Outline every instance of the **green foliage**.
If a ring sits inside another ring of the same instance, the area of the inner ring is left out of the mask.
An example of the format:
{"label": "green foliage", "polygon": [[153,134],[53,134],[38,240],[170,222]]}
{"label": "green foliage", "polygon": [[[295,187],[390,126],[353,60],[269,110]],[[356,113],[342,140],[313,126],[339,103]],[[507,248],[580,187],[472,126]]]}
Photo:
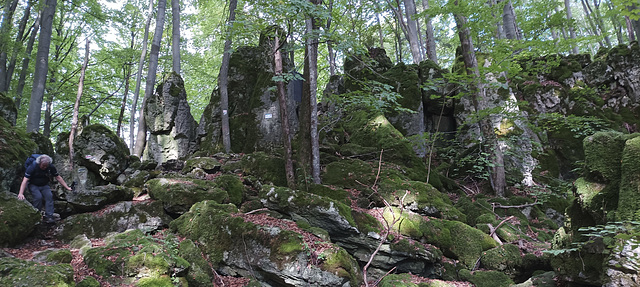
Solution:
{"label": "green foliage", "polygon": [[562,115],[558,113],[545,113],[540,115],[535,119],[540,129],[552,132],[557,132],[563,129],[568,129],[574,138],[581,138],[592,135],[596,132],[608,129],[608,123],[602,119],[590,116]]}
{"label": "green foliage", "polygon": [[381,113],[394,111],[399,112],[415,113],[415,111],[402,107],[398,102],[402,97],[399,93],[395,92],[393,86],[371,80],[364,83],[361,90],[354,91],[340,95],[333,95],[328,98],[339,107],[344,110],[345,114],[351,111],[362,109],[374,112],[381,112]]}

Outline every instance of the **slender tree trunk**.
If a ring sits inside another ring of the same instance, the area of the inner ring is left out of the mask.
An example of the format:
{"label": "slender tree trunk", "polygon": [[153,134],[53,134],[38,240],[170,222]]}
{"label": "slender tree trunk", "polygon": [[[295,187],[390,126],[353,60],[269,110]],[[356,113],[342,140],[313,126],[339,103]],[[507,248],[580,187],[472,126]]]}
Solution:
{"label": "slender tree trunk", "polygon": [[507,39],[513,39],[520,40],[521,38],[516,21],[515,12],[511,0],[507,0],[503,8],[503,23],[505,35]]}
{"label": "slender tree trunk", "polygon": [[619,20],[618,15],[613,15],[614,8],[612,3],[611,0],[610,0],[606,2],[609,13],[605,13],[605,14],[609,14],[609,18],[613,26],[615,31],[618,44],[620,44],[624,43],[623,34],[622,29],[623,29],[622,25]]}
{"label": "slender tree trunk", "polygon": [[30,34],[22,64],[20,75],[16,89],[15,103],[17,110],[20,110],[21,103],[23,90],[25,85],[28,68],[31,57],[31,53],[34,45],[36,36],[39,30],[42,11],[38,13],[38,14],[34,22],[34,24]]}
{"label": "slender tree trunk", "polygon": [[422,54],[420,51],[420,44],[419,42],[417,24],[415,18],[416,11],[415,0],[404,0],[406,17],[408,39],[413,59],[413,63],[417,64],[422,61]]}
{"label": "slender tree trunk", "polygon": [[9,64],[7,68],[6,79],[6,87],[7,91],[9,89],[16,65],[19,52],[24,43],[24,32],[26,28],[26,25],[29,19],[31,14],[30,15],[31,10],[32,0],[27,2],[27,6],[19,24],[18,31],[15,39],[15,43],[12,54]]}
{"label": "slender tree trunk", "polygon": [[3,16],[0,28],[0,92],[4,92],[8,90],[8,85],[11,84],[6,82],[7,76],[7,57],[10,46],[11,41],[9,40],[12,23],[13,15],[16,9],[19,0],[6,0],[4,6]]}
{"label": "slender tree trunk", "polygon": [[85,53],[85,57],[81,71],[80,75],[76,100],[74,104],[73,115],[71,125],[71,131],[70,131],[68,144],[69,148],[69,166],[72,171],[73,169],[74,150],[73,145],[78,125],[78,118],[80,101],[83,93],[85,74],[88,64],[90,45],[90,41],[88,37],[86,40]]}
{"label": "slender tree trunk", "polygon": [[148,73],[145,88],[145,93],[142,105],[138,119],[138,127],[136,143],[134,150],[134,154],[141,158],[146,144],[146,136],[147,130],[144,115],[147,100],[153,95],[154,91],[158,61],[160,47],[165,18],[166,0],[158,0],[158,7],[155,30],[150,53]]}
{"label": "slender tree trunk", "polygon": [[39,38],[38,50],[36,58],[36,62],[30,104],[27,116],[26,132],[38,132],[39,130],[41,115],[41,110],[44,94],[48,71],[48,57],[50,46],[52,33],[53,21],[55,14],[57,2],[56,0],[47,0],[43,12],[41,27],[42,26]]}
{"label": "slender tree trunk", "polygon": [[400,62],[403,58],[403,54],[402,50],[403,46],[402,42],[403,39],[401,35],[401,30],[400,26],[401,26],[397,17],[394,17],[396,23],[394,31],[396,43],[396,58],[397,56],[396,62]]}
{"label": "slender tree trunk", "polygon": [[590,10],[588,6],[588,2],[585,1],[587,0],[581,0],[581,4],[582,4],[585,15],[585,19],[586,18],[588,23],[591,30],[591,34],[597,36],[598,36],[599,40],[598,40],[601,47],[607,47],[600,39],[600,34],[594,20],[591,18],[593,18],[590,12]]}
{"label": "slender tree trunk", "polygon": [[[564,3],[567,16],[567,20],[569,21],[569,32],[571,40],[575,41],[576,39],[576,35],[573,23],[573,18],[571,8],[571,0],[564,0]],[[578,54],[579,52],[578,48],[575,42],[573,43],[572,44],[572,54]]]}
{"label": "slender tree trunk", "polygon": [[378,2],[377,1],[373,1],[376,9],[376,19],[378,27],[379,41],[380,48],[384,48],[384,35],[380,19],[380,10],[381,10]]}
{"label": "slender tree trunk", "polygon": [[634,29],[630,18],[627,16],[625,16],[625,20],[626,24],[627,32],[629,40],[629,42],[631,42],[635,41]]}
{"label": "slender tree trunk", "polygon": [[[475,109],[479,112],[487,108],[486,100],[486,89],[481,79],[470,31],[467,25],[466,17],[460,14],[454,14],[459,37],[461,42],[463,59],[467,70],[467,74],[472,77],[472,81],[475,83],[472,87],[472,98]],[[506,180],[503,155],[498,146],[496,136],[493,130],[489,117],[483,117],[479,123],[482,134],[484,145],[483,150],[490,155],[490,160],[494,165],[490,169],[491,186],[498,197],[505,197]],[[458,6],[458,0],[455,0],[455,5]]]}
{"label": "slender tree trunk", "polygon": [[180,0],[171,0],[172,8],[172,26],[173,24],[172,33],[172,45],[173,65],[173,69],[178,75],[181,73],[180,62],[180,4]]}
{"label": "slender tree trunk", "polygon": [[[286,92],[283,78],[277,81],[277,85],[280,117],[282,126],[282,137],[285,155],[285,167],[287,183],[288,187],[292,189],[296,188],[292,156],[292,151],[290,130],[289,123]],[[282,77],[283,71],[282,56],[281,56],[279,39],[277,30],[274,36],[273,53],[274,51],[275,72],[276,77]]]}
{"label": "slender tree trunk", "polygon": [[495,38],[498,39],[505,39],[506,37],[504,30],[504,27],[501,18],[495,15],[494,8],[496,5],[497,7],[498,1],[496,0],[489,0],[488,2],[490,7],[492,8],[491,11],[492,16],[496,19],[496,33]]}
{"label": "slender tree trunk", "polygon": [[[125,89],[123,95],[122,103],[117,125],[116,134],[119,138],[121,136],[122,124],[124,119],[124,115],[126,108],[127,100],[130,87],[130,79],[132,71],[131,71],[133,63],[133,55],[129,62],[123,65],[123,73],[125,84]],[[132,52],[134,50],[135,38],[135,32],[133,30],[129,33],[131,37],[130,48]],[[134,131],[130,131],[131,134]]]}
{"label": "slender tree trunk", "polygon": [[46,106],[44,116],[44,122],[42,135],[47,138],[50,137],[51,130],[52,114],[53,96],[50,94],[48,94],[46,100]]}
{"label": "slender tree trunk", "polygon": [[[438,60],[437,56],[436,45],[433,26],[431,22],[431,17],[427,16],[425,18],[426,29],[425,27],[426,41],[426,47],[427,57],[435,63],[438,64]],[[423,8],[425,11],[429,10],[429,0],[422,0]]]}
{"label": "slender tree trunk", "polygon": [[[640,40],[640,19],[629,19],[629,23],[630,21],[632,28],[633,26],[633,31],[635,35],[635,38]],[[638,6],[637,4],[633,4],[629,6],[628,5],[627,8],[629,11],[636,11],[635,13],[639,15],[637,16],[640,16],[640,12],[637,12],[638,8]]]}
{"label": "slender tree trunk", "polygon": [[608,31],[604,25],[604,23],[600,14],[599,3],[600,0],[594,0],[593,2],[594,4],[594,8],[596,9],[592,9],[590,4],[586,0],[585,2],[594,19],[597,28],[600,32],[600,33],[603,37],[608,48],[612,46]]}
{"label": "slender tree trunk", "polygon": [[[313,15],[309,15],[309,17],[306,21],[306,33],[313,36],[307,38],[307,46],[309,61],[309,84],[310,128],[311,152],[312,174],[313,182],[317,184],[321,184],[320,173],[319,137],[317,127],[318,123],[317,112],[317,102],[316,98],[317,88],[317,70],[318,48],[318,40],[316,34],[317,26],[315,17]],[[310,0],[311,3],[317,6],[321,4],[323,0]]]}
{"label": "slender tree trunk", "polygon": [[[336,68],[335,53],[333,49],[333,43],[330,39],[327,42],[328,55],[329,59],[329,68],[330,76],[332,76],[336,74]],[[331,22],[332,17],[327,18],[326,31],[330,31],[332,20]],[[334,0],[330,0],[329,2],[328,9],[329,14],[331,14],[332,13]]]}
{"label": "slender tree trunk", "polygon": [[229,107],[228,86],[228,72],[230,63],[232,39],[232,35],[231,30],[235,21],[235,14],[237,6],[237,0],[230,0],[229,13],[226,30],[226,37],[222,62],[218,82],[220,90],[221,104],[222,135],[223,145],[226,153],[231,153],[231,147],[229,119],[228,105]]}
{"label": "slender tree trunk", "polygon": [[149,0],[148,17],[145,26],[144,36],[142,44],[142,50],[139,63],[138,64],[138,69],[136,77],[136,84],[133,101],[132,100],[131,115],[130,126],[129,145],[131,154],[134,154],[135,147],[134,136],[136,117],[135,115],[138,111],[137,104],[141,87],[141,82],[142,72],[146,56],[148,43],[149,29],[153,14],[153,0]]}

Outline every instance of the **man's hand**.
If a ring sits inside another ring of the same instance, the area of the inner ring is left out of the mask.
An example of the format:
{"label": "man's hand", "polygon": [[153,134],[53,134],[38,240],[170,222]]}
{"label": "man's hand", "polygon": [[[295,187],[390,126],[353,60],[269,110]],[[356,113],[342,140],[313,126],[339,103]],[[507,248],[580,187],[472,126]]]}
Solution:
{"label": "man's hand", "polygon": [[18,199],[20,200],[24,200],[25,199],[24,195],[20,193],[19,195],[18,193]]}
{"label": "man's hand", "polygon": [[66,188],[67,191],[71,191],[74,189],[68,186]]}

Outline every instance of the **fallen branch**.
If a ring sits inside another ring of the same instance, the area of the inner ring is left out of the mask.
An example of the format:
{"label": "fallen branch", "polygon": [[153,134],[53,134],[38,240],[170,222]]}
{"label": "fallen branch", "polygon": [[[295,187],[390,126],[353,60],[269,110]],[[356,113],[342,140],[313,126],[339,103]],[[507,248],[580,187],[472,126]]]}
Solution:
{"label": "fallen branch", "polygon": [[499,203],[491,203],[492,207],[495,208],[509,209],[510,208],[521,208],[530,207],[536,205],[538,205],[537,199],[532,203],[525,204],[519,205],[515,205],[511,206],[507,205],[502,205]]}
{"label": "fallen branch", "polygon": [[494,228],[490,222],[488,225],[490,229],[490,233],[489,235],[501,245],[503,245],[503,244],[499,237],[497,236],[496,231],[507,221],[515,217],[513,216],[511,216],[503,220],[499,223],[497,227]]}

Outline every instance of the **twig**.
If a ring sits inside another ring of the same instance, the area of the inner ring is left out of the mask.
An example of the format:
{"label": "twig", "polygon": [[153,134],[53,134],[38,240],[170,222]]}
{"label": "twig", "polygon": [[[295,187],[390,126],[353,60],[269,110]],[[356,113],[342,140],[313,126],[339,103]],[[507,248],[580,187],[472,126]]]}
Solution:
{"label": "twig", "polygon": [[516,205],[510,206],[506,205],[502,205],[499,203],[491,203],[492,207],[495,208],[501,208],[505,209],[512,208],[521,208],[530,207],[538,204],[537,199],[532,203],[524,204],[520,205]]}
{"label": "twig", "polygon": [[261,209],[256,209],[245,213],[245,215],[247,215],[262,211],[267,211],[270,209],[266,208],[259,208]]}

